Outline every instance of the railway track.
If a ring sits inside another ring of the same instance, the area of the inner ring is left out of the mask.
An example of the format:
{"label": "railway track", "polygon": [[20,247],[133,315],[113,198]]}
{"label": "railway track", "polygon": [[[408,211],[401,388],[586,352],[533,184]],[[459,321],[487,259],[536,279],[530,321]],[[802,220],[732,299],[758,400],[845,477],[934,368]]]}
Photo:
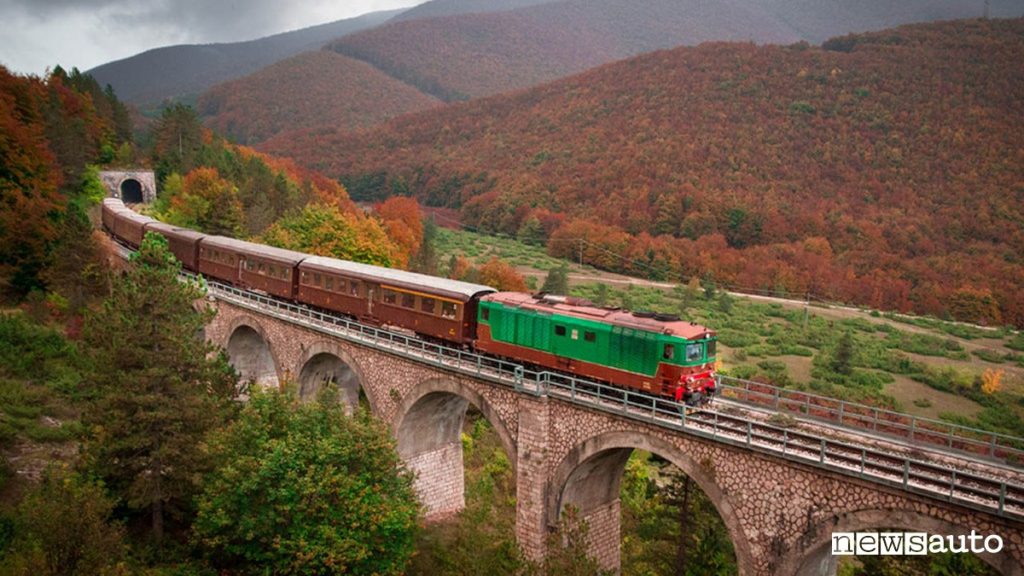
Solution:
{"label": "railway track", "polygon": [[[1017,520],[1024,520],[1024,482],[1019,482],[1017,472],[994,466],[985,470],[991,463],[968,453],[953,455],[944,452],[936,463],[907,453],[908,445],[897,441],[856,444],[848,438],[837,439],[835,434],[812,430],[795,430],[748,415],[728,413],[716,407],[698,409],[559,373],[529,370],[519,364],[425,341],[409,335],[359,323],[347,318],[217,282],[205,282],[211,296],[265,315],[449,371],[507,385],[522,393],[559,399],[662,427],[798,462]],[[190,282],[198,280],[186,272],[182,277]],[[819,428],[828,428],[828,422],[817,422]]]}

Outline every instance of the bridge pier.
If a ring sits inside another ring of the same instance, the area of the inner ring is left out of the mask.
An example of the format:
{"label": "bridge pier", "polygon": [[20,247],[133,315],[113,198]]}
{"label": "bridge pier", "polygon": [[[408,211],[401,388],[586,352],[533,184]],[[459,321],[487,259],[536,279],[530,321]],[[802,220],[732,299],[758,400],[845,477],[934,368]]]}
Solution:
{"label": "bridge pier", "polygon": [[549,450],[547,444],[549,433],[550,407],[547,399],[521,395],[518,400],[519,419],[516,461],[516,493],[517,499],[516,536],[519,544],[527,558],[541,563],[545,557],[548,533],[548,520],[546,512],[546,493],[549,463]]}

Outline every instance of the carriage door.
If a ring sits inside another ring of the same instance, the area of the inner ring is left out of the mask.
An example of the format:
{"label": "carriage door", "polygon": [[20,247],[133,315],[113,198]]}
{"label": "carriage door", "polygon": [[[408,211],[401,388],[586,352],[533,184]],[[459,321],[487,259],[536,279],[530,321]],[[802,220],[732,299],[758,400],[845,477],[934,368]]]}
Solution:
{"label": "carriage door", "polygon": [[374,288],[371,284],[366,284],[367,296],[366,294],[367,306],[367,314],[370,318],[373,316],[373,308]]}

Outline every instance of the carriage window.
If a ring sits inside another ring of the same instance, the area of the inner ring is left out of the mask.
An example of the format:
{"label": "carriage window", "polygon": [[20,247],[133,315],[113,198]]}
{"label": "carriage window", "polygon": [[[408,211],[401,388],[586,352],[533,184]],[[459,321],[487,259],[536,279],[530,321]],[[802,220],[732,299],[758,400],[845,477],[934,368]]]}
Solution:
{"label": "carriage window", "polygon": [[447,302],[442,302],[441,316],[445,318],[456,318],[457,314],[457,306],[455,303]]}
{"label": "carriage window", "polygon": [[425,297],[421,299],[421,311],[432,314],[435,312],[435,307],[436,303],[435,299]]}
{"label": "carriage window", "polygon": [[595,342],[596,340],[596,336],[595,332],[589,331],[585,331],[584,334],[584,340],[588,342]]}
{"label": "carriage window", "polygon": [[304,271],[301,272],[300,280],[302,284],[308,285],[309,283],[309,276],[308,272]]}
{"label": "carriage window", "polygon": [[253,261],[247,260],[245,264],[245,266],[246,270],[250,271],[254,270],[255,265]]}
{"label": "carriage window", "polygon": [[350,284],[349,289],[349,293],[353,296],[358,296],[359,294],[359,283],[353,280]]}
{"label": "carriage window", "polygon": [[483,320],[487,320],[489,321],[490,312],[489,308],[483,307],[481,309],[481,316]]}
{"label": "carriage window", "polygon": [[688,344],[686,347],[686,361],[691,362],[698,361],[702,359],[703,353],[702,345],[698,343],[693,344]]}
{"label": "carriage window", "polygon": [[663,359],[670,360],[674,358],[674,344],[665,344],[664,349],[663,355]]}
{"label": "carriage window", "polygon": [[313,285],[318,287],[321,286],[321,275],[318,273],[314,273],[313,276]]}
{"label": "carriage window", "polygon": [[412,294],[402,293],[401,306],[408,308],[415,308],[415,296]]}
{"label": "carriage window", "polygon": [[573,329],[571,333],[571,338],[574,340],[578,340],[579,337],[579,333],[577,329]]}
{"label": "carriage window", "polygon": [[344,279],[338,278],[337,281],[337,285],[336,289],[338,293],[340,293],[345,294],[346,284]]}
{"label": "carriage window", "polygon": [[555,334],[559,336],[565,336],[566,334],[566,327],[561,325],[555,325]]}
{"label": "carriage window", "polygon": [[382,298],[383,302],[390,304],[395,304],[397,300],[397,294],[394,290],[384,289],[382,291]]}
{"label": "carriage window", "polygon": [[257,265],[257,270],[258,274],[262,275],[265,274],[266,266],[266,264],[262,262],[258,262]]}
{"label": "carriage window", "polygon": [[282,279],[286,280],[290,280],[292,270],[293,269],[285,267],[287,268],[283,268],[282,275]]}
{"label": "carriage window", "polygon": [[714,357],[716,354],[716,340],[711,340],[707,342],[707,354],[708,358]]}
{"label": "carriage window", "polygon": [[325,290],[332,291],[333,289],[333,278],[329,276],[325,276],[324,282],[325,284],[324,286]]}

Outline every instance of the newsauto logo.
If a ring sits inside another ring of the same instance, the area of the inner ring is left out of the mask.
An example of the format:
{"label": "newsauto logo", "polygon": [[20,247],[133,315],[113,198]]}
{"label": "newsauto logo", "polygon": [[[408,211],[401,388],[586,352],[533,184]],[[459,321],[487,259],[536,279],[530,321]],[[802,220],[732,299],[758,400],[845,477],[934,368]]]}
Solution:
{"label": "newsauto logo", "polygon": [[832,555],[852,555],[865,556],[888,555],[923,555],[948,552],[957,553],[999,553],[1003,548],[1003,541],[999,535],[981,535],[972,530],[969,535],[940,535],[921,532],[850,532],[832,533]]}

